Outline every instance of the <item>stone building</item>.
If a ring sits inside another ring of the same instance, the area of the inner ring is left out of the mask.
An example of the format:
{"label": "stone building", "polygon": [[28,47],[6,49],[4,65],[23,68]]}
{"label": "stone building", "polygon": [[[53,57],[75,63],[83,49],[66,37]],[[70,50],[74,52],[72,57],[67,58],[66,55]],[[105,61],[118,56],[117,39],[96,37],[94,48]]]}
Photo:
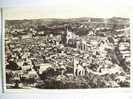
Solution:
{"label": "stone building", "polygon": [[85,68],[79,64],[79,59],[75,57],[74,58],[73,60],[74,64],[74,76],[84,76],[85,74]]}

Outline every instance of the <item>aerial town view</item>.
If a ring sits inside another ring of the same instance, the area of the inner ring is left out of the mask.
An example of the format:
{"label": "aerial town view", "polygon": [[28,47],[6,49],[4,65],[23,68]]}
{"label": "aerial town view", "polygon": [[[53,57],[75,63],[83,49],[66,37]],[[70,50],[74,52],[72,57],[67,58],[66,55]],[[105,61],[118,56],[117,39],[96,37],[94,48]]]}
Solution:
{"label": "aerial town view", "polygon": [[79,17],[81,18],[69,18],[65,19],[57,18],[46,18],[34,19],[12,20],[5,20],[5,57],[6,89],[29,89],[33,88],[40,89],[77,89],[100,88],[125,88],[130,87],[130,22],[129,18],[116,17],[108,18]]}

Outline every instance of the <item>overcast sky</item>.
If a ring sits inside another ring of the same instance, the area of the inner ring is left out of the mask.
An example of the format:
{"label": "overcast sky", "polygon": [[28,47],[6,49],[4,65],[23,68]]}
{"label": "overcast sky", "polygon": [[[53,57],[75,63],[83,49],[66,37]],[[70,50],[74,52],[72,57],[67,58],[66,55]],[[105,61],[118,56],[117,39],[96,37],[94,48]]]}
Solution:
{"label": "overcast sky", "polygon": [[[1,5],[4,7],[8,7],[9,8],[4,8],[4,15],[6,19],[21,19],[40,18],[66,18],[85,17],[105,17],[103,18],[110,17],[128,17],[132,16],[133,2],[133,0],[16,0],[16,2],[9,2],[13,0],[11,0],[7,2],[3,0],[2,1]],[[101,1],[103,2],[100,2]]]}

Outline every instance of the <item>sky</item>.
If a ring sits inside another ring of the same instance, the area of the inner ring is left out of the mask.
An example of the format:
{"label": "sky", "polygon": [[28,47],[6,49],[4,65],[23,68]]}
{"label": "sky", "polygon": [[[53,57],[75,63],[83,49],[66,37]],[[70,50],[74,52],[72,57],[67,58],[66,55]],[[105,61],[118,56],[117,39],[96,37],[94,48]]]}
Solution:
{"label": "sky", "polygon": [[2,0],[1,6],[5,7],[4,10],[4,15],[5,19],[11,19],[9,20],[16,19],[29,19],[48,18],[68,18],[87,17],[101,17],[105,18],[112,17],[128,17],[133,16],[132,12],[131,14],[133,7],[133,0],[13,0],[17,2],[11,2],[12,0],[8,1],[8,3],[7,4],[6,0]]}

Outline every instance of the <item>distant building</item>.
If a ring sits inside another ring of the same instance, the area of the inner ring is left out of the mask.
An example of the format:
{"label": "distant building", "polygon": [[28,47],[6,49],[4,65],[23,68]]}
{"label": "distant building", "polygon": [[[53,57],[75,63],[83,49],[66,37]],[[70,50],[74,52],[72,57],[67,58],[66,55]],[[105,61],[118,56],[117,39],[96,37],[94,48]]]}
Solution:
{"label": "distant building", "polygon": [[85,74],[85,68],[79,64],[79,59],[75,57],[74,57],[73,61],[74,65],[74,75],[77,76],[84,76]]}
{"label": "distant building", "polygon": [[84,40],[78,40],[76,43],[76,47],[78,50],[87,51],[88,47],[86,41]]}
{"label": "distant building", "polygon": [[48,63],[44,63],[46,64],[39,64],[39,74],[41,74],[49,68],[52,68],[52,65]]}
{"label": "distant building", "polygon": [[75,34],[67,29],[66,34],[66,43],[68,44],[70,39],[73,39],[77,36]]}
{"label": "distant building", "polygon": [[28,39],[32,38],[32,35],[30,34],[28,35],[22,35],[22,39]]}
{"label": "distant building", "polygon": [[88,37],[89,36],[95,35],[95,33],[93,29],[90,29],[88,33]]}

